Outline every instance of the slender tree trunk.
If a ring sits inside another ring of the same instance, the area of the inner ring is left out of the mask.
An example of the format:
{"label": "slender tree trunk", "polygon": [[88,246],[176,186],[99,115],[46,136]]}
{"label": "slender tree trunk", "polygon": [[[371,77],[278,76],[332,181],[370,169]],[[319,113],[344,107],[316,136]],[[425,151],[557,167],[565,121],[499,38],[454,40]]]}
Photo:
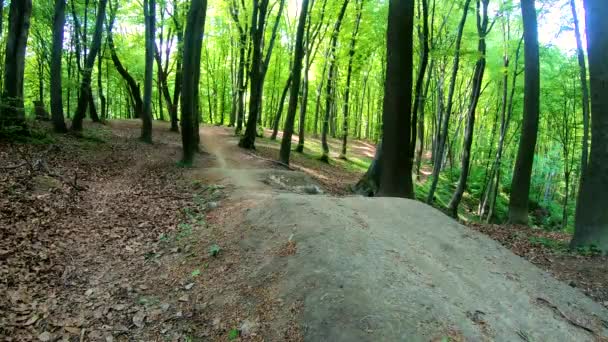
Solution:
{"label": "slender tree trunk", "polygon": [[583,129],[582,145],[581,164],[581,175],[586,173],[589,150],[589,130],[590,120],[589,107],[590,109],[589,100],[589,90],[587,80],[587,69],[584,49],[582,42],[580,28],[576,6],[575,0],[570,0],[570,3],[574,21],[575,31],[575,35],[577,43],[577,54],[579,66],[582,95]]}
{"label": "slender tree trunk", "polygon": [[345,95],[343,106],[343,130],[342,145],[341,158],[346,159],[347,153],[347,146],[349,131],[349,119],[350,103],[351,83],[353,67],[353,60],[355,55],[357,38],[359,31],[363,8],[363,0],[357,0],[357,15],[355,23],[355,27],[351,39],[351,44],[349,52],[349,57]]}
{"label": "slender tree trunk", "polygon": [[274,43],[278,30],[278,24],[285,4],[285,0],[280,0],[280,6],[277,19],[276,19],[265,60],[263,54],[264,37],[269,0],[254,0],[251,33],[253,45],[253,55],[251,69],[251,83],[249,109],[249,115],[247,121],[245,134],[239,142],[239,146],[246,149],[255,149],[255,140],[257,136],[257,124],[258,118],[261,114],[260,110],[263,94],[264,81],[270,60]]}
{"label": "slender tree trunk", "polygon": [[271,136],[271,140],[276,140],[277,134],[278,136],[278,131],[282,114],[286,97],[293,79],[293,75],[291,74],[290,74],[280,99],[279,103],[279,107],[275,116],[273,126],[273,132]]}
{"label": "slender tree trunk", "polygon": [[245,76],[245,70],[247,62],[246,59],[246,53],[247,37],[243,34],[240,39],[239,60],[239,66],[237,80],[238,87],[237,104],[237,113],[236,135],[240,134],[242,130],[244,119],[244,112]]}
{"label": "slender tree trunk", "polygon": [[412,176],[412,162],[411,141],[412,117],[413,53],[414,1],[390,0],[387,39],[387,63],[383,117],[383,142],[382,146],[384,157],[380,160],[381,164],[380,184],[377,196],[384,197],[397,197],[414,198],[414,192]]}
{"label": "slender tree trunk", "polygon": [[442,116],[442,120],[438,132],[439,136],[436,148],[436,152],[433,170],[432,180],[427,199],[427,203],[432,204],[439,179],[439,175],[442,168],[444,156],[445,156],[445,147],[449,130],[449,123],[452,112],[453,104],[453,99],[455,90],[456,80],[459,68],[460,58],[460,52],[463,33],[467,18],[471,0],[466,0],[465,3],[461,20],[459,24],[456,40],[455,54],[448,97],[447,107],[445,112]]}
{"label": "slender tree trunk", "polygon": [[101,46],[102,33],[106,10],[107,0],[99,0],[98,4],[97,17],[95,27],[95,31],[90,49],[86,59],[85,66],[80,87],[80,94],[78,104],[72,124],[72,130],[79,132],[82,130],[82,122],[84,118],[88,104],[89,104],[92,97],[91,88],[91,72],[96,58]]}
{"label": "slender tree trunk", "polygon": [[524,47],[526,71],[525,76],[524,107],[523,122],[519,146],[513,177],[509,207],[509,222],[513,224],[528,224],[528,208],[531,179],[539,122],[540,74],[540,65],[537,22],[535,4],[535,0],[522,0],[521,4],[524,27]]}
{"label": "slender tree trunk", "polygon": [[[321,106],[322,92],[324,84],[325,79],[320,79],[319,82],[316,92],[316,100],[315,113],[313,131],[313,135],[318,138],[318,129],[319,115],[321,108]],[[329,59],[327,56],[321,75],[325,75],[327,70],[327,67],[329,63]]]}
{"label": "slender tree trunk", "polygon": [[582,179],[578,199],[575,223],[575,233],[571,243],[571,248],[593,245],[608,254],[608,199],[608,148],[608,99],[606,95],[606,90],[608,74],[608,38],[608,20],[608,2],[601,0],[585,0],[589,65],[591,105],[591,137],[592,137],[588,168]]}
{"label": "slender tree trunk", "polygon": [[[413,114],[411,135],[412,145],[409,147],[412,154],[411,158],[414,159],[416,149],[417,135],[423,126],[424,102],[424,96],[423,92],[424,80],[428,65],[430,49],[429,44],[428,10],[428,4],[427,0],[422,0],[422,17],[423,27],[421,37],[422,50],[421,55],[420,66],[416,82],[414,104],[412,114]],[[421,135],[420,144],[422,150],[423,144]],[[418,123],[419,117],[422,122],[421,124]]]}
{"label": "slender tree trunk", "polygon": [[300,89],[301,77],[304,53],[304,34],[306,22],[308,14],[309,0],[302,0],[301,10],[298,25],[296,37],[296,42],[294,50],[294,59],[293,68],[291,75],[293,79],[291,84],[290,99],[284,128],[280,152],[279,160],[283,163],[288,165],[291,151],[291,143],[294,127],[295,117],[297,109],[298,99],[298,94]]}
{"label": "slender tree trunk", "polygon": [[147,143],[152,143],[152,99],[153,77],[153,73],[155,46],[155,40],[156,36],[155,29],[155,25],[156,5],[155,0],[144,0],[144,16],[146,21],[145,34],[145,72],[142,123],[142,127],[141,140]]}
{"label": "slender tree trunk", "polygon": [[24,134],[25,133],[24,90],[24,77],[26,46],[29,32],[30,18],[32,11],[32,4],[31,0],[23,0],[19,1],[11,1],[9,16],[9,25],[8,34],[6,41],[4,71],[4,86],[0,110],[0,128],[7,126],[18,126]]}
{"label": "slender tree trunk", "polygon": [[125,81],[127,84],[132,106],[133,112],[135,118],[141,118],[143,111],[143,99],[142,101],[140,86],[132,76],[126,69],[120,60],[117,54],[113,39],[112,30],[114,19],[114,14],[113,12],[107,26],[107,40],[111,55],[111,58],[116,69]]}
{"label": "slender tree trunk", "polygon": [[107,119],[107,107],[106,98],[103,91],[103,79],[102,66],[103,60],[102,53],[98,59],[97,69],[98,73],[97,83],[98,89],[98,94],[100,102],[101,118],[103,120]]}
{"label": "slender tree trunk", "polygon": [[194,154],[198,148],[198,100],[197,93],[200,70],[200,64],[202,44],[207,6],[207,0],[192,0],[188,16],[184,42],[183,70],[181,104],[182,118],[181,120],[183,152],[182,163],[186,165],[191,165],[194,158]]}
{"label": "slender tree trunk", "polygon": [[324,162],[329,162],[329,146],[327,140],[328,131],[331,117],[332,107],[335,103],[335,79],[337,76],[337,67],[336,63],[337,55],[337,44],[342,23],[350,0],[344,0],[342,6],[335,24],[330,44],[330,50],[328,54],[329,64],[329,70],[326,88],[326,101],[325,116],[323,121],[322,138],[322,143],[323,153],[320,160]]}
{"label": "slender tree trunk", "polygon": [[476,113],[477,107],[481,94],[486,64],[486,38],[489,32],[488,25],[489,25],[488,8],[489,0],[479,0],[477,3],[477,24],[479,40],[478,45],[478,53],[480,57],[476,64],[474,73],[473,84],[473,88],[469,105],[463,145],[461,169],[459,180],[456,189],[448,206],[448,213],[453,217],[458,217],[458,208],[467,185],[471,159],[471,151],[473,140]]}
{"label": "slender tree trunk", "polygon": [[64,118],[62,94],[63,90],[62,85],[62,61],[64,34],[65,18],[65,11],[66,5],[65,0],[55,0],[55,9],[53,25],[53,44],[51,62],[51,109],[53,126],[55,131],[59,133],[67,133],[67,128]]}

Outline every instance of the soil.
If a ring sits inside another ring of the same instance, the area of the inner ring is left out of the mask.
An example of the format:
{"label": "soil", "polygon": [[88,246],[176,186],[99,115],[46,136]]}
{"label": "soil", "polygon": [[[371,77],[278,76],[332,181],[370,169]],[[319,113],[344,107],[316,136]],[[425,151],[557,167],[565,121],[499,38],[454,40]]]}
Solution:
{"label": "soil", "polygon": [[[54,144],[0,144],[0,293],[8,294],[0,297],[0,337],[8,341],[131,341],[209,341],[394,340],[545,340],[553,334],[557,340],[590,340],[606,338],[607,310],[581,294],[580,290],[601,303],[607,299],[605,261],[596,257],[556,257],[543,247],[533,247],[552,262],[533,262],[571,285],[560,283],[481,234],[452,222],[439,212],[415,202],[333,197],[347,193],[358,173],[294,154],[293,171],[271,161],[277,156],[273,146],[259,146],[256,154],[236,148],[237,140],[229,129],[205,126],[202,131],[203,150],[193,168],[182,168],[176,163],[181,153],[179,135],[169,132],[166,124],[155,123],[154,145],[139,143],[139,121],[116,121],[107,126],[88,125],[83,138],[56,135]],[[363,157],[374,154],[365,142],[351,154]],[[488,234],[515,251],[526,249],[508,245],[512,238],[500,239],[500,234],[487,230]]]}

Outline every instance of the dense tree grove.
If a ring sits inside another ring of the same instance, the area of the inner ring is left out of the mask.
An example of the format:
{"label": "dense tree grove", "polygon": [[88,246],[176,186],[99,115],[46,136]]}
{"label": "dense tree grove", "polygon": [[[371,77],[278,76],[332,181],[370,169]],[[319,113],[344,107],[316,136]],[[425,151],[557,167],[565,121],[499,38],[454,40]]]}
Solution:
{"label": "dense tree grove", "polygon": [[[200,124],[233,126],[242,148],[253,149],[268,128],[274,140],[283,131],[280,161],[289,165],[291,153],[311,153],[328,164],[335,154],[347,160],[350,140],[359,139],[378,144],[375,159],[362,161],[369,170],[355,189],[367,195],[419,198],[465,220],[532,225],[575,232],[573,246],[594,245],[608,252],[608,115],[606,80],[608,69],[608,3],[604,0],[381,0],[142,0],[66,0],[44,1],[16,0],[0,2],[1,83],[0,126],[3,135],[28,134],[28,122],[35,119],[52,119],[55,132],[81,134],[86,117],[97,123],[115,119],[141,119],[143,142],[154,143],[153,120],[169,121],[172,131],[182,134],[184,164],[191,164],[204,143],[198,135]],[[321,138],[321,149],[308,149],[308,137]],[[331,139],[339,139],[340,150],[332,152]]]}

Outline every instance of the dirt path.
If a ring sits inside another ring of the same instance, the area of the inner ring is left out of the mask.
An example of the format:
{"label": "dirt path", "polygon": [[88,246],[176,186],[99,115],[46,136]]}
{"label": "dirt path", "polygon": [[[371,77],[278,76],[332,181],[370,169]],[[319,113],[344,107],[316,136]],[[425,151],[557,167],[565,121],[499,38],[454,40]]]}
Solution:
{"label": "dirt path", "polygon": [[[191,170],[175,166],[180,154],[179,136],[169,133],[165,125],[155,126],[155,146],[137,143],[138,121],[112,122],[112,129],[92,128],[85,139],[66,138],[57,142],[61,149],[40,157],[54,174],[62,176],[60,182],[43,170],[17,168],[1,175],[0,222],[5,229],[0,230],[0,292],[8,294],[0,299],[0,336],[6,340],[167,341],[320,341],[393,341],[564,340],[590,341],[607,337],[608,317],[607,311],[574,289],[560,283],[482,235],[458,225],[440,213],[421,204],[407,201],[311,196],[322,191],[313,178],[301,172],[288,171],[271,162],[236,147],[237,139],[224,128],[206,127],[201,132],[205,151]],[[0,164],[19,162],[8,146],[0,146]],[[44,147],[33,147],[24,154],[38,154]]]}

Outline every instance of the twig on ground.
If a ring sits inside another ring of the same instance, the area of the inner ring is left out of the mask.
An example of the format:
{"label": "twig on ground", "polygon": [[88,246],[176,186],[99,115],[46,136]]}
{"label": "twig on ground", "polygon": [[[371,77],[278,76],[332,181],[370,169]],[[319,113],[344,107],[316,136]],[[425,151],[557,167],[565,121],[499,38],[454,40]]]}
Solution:
{"label": "twig on ground", "polygon": [[586,331],[594,335],[596,334],[595,331],[570,318],[555,305],[550,302],[546,299],[539,297],[537,299],[538,302],[547,306],[569,323],[574,326],[581,329]]}

